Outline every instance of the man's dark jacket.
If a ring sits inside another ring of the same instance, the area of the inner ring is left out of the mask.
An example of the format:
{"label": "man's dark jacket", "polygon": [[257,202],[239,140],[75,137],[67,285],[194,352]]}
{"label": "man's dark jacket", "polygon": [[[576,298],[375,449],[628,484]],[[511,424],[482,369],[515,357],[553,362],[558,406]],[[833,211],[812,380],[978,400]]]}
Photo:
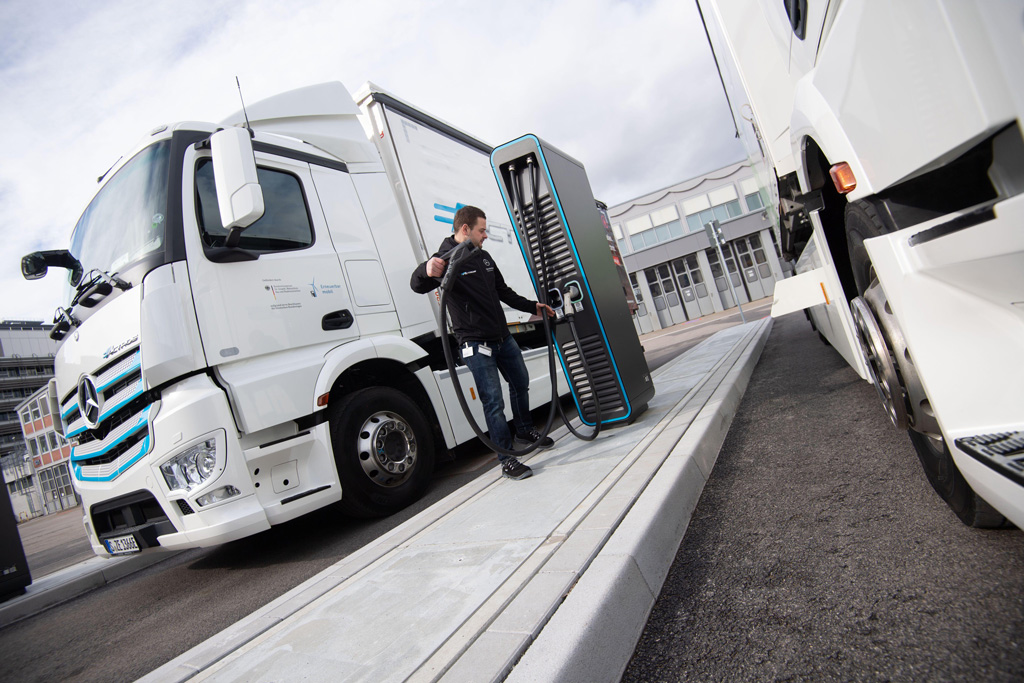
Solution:
{"label": "man's dark jacket", "polygon": [[[475,249],[467,258],[456,265],[455,281],[448,295],[448,309],[456,337],[460,344],[472,341],[498,343],[510,335],[501,302],[515,309],[529,313],[536,313],[536,302],[527,299],[517,293],[507,285],[493,258],[485,249]],[[440,286],[440,278],[428,277],[425,262],[418,266],[411,276],[410,286],[414,292],[425,294]],[[446,254],[458,245],[453,237],[447,237],[433,256],[446,259]]]}

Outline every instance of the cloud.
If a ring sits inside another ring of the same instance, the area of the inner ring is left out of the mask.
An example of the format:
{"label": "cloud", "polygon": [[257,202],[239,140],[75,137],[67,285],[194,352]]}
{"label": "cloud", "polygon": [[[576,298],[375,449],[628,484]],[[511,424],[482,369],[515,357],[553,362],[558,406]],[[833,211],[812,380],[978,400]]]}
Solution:
{"label": "cloud", "polygon": [[5,94],[0,113],[0,139],[5,161],[0,166],[0,233],[3,239],[0,278],[5,294],[0,319],[49,319],[60,298],[60,275],[29,283],[20,278],[19,257],[38,248],[66,248],[71,229],[96,188],[96,178],[156,125],[177,120],[220,120],[238,109],[237,75],[247,102],[313,83],[339,79],[353,91],[367,79],[494,145],[531,131],[585,164],[596,196],[612,205],[741,159],[742,155],[694,6],[674,0],[522,0],[516,3],[424,0],[248,2],[217,0],[147,3],[123,0],[101,3],[57,2],[0,4],[0,88]]}

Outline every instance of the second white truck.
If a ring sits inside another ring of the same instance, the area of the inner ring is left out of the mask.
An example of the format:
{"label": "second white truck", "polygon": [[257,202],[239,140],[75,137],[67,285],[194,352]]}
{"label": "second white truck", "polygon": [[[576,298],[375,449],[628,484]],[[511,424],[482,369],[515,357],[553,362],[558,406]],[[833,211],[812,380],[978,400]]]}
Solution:
{"label": "second white truck", "polygon": [[[27,255],[21,263],[26,278],[42,277],[50,266],[67,268],[69,285],[54,333],[62,338],[49,391],[52,411],[73,447],[71,462],[75,486],[83,498],[87,532],[97,555],[207,546],[249,535],[339,500],[347,511],[358,515],[384,514],[404,506],[423,494],[438,453],[475,437],[456,400],[440,347],[436,298],[411,292],[409,275],[451,231],[454,212],[461,203],[480,206],[488,215],[489,245],[511,287],[529,297],[535,292],[489,165],[490,146],[369,84],[353,98],[339,82],[294,90],[255,104],[219,124],[191,122],[159,127],[109,172],[72,233],[70,248]],[[551,396],[544,343],[526,314],[507,310],[508,323],[527,339],[532,408],[547,402]],[[479,400],[469,402],[482,423]],[[472,392],[469,371],[460,381]]]}
{"label": "second white truck", "polygon": [[778,230],[783,254],[796,261],[797,276],[776,285],[773,316],[804,310],[814,326],[863,378],[874,382],[891,422],[907,431],[931,485],[965,524],[982,527],[1024,524],[1024,80],[1024,1],[1005,0],[698,0],[741,136],[749,141],[754,158],[766,160],[765,191],[780,208]]}

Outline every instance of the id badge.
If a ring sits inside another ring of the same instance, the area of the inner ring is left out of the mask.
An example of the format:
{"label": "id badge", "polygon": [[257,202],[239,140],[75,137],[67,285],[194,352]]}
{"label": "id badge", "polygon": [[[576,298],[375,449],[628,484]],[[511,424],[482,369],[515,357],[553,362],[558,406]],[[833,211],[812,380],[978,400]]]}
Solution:
{"label": "id badge", "polygon": [[474,355],[474,349],[471,345],[467,345],[462,348],[462,354],[463,360]]}
{"label": "id badge", "polygon": [[478,349],[479,353],[483,355],[488,357],[492,356],[492,349],[488,346],[483,344],[479,344]]}

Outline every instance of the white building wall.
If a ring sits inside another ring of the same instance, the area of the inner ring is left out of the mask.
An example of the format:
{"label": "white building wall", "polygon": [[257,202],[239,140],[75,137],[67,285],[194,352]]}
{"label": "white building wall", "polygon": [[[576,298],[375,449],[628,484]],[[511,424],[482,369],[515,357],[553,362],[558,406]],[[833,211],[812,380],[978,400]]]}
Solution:
{"label": "white building wall", "polygon": [[726,302],[720,294],[705,251],[712,247],[703,229],[703,222],[712,218],[718,220],[729,243],[725,248],[727,253],[738,255],[735,244],[750,246],[749,236],[759,237],[771,274],[771,282],[746,283],[742,266],[739,272],[741,302],[748,300],[748,289],[755,294],[773,289],[773,282],[785,278],[786,270],[780,262],[771,238],[773,207],[764,207],[764,193],[758,193],[753,171],[748,162],[739,162],[608,208],[609,217],[614,225],[625,267],[634,276],[644,300],[646,315],[634,322],[641,333],[663,328],[644,271],[667,264],[677,278],[677,292],[682,292],[684,281],[672,267],[673,261],[695,253],[709,296],[709,301],[715,312],[724,311]]}

